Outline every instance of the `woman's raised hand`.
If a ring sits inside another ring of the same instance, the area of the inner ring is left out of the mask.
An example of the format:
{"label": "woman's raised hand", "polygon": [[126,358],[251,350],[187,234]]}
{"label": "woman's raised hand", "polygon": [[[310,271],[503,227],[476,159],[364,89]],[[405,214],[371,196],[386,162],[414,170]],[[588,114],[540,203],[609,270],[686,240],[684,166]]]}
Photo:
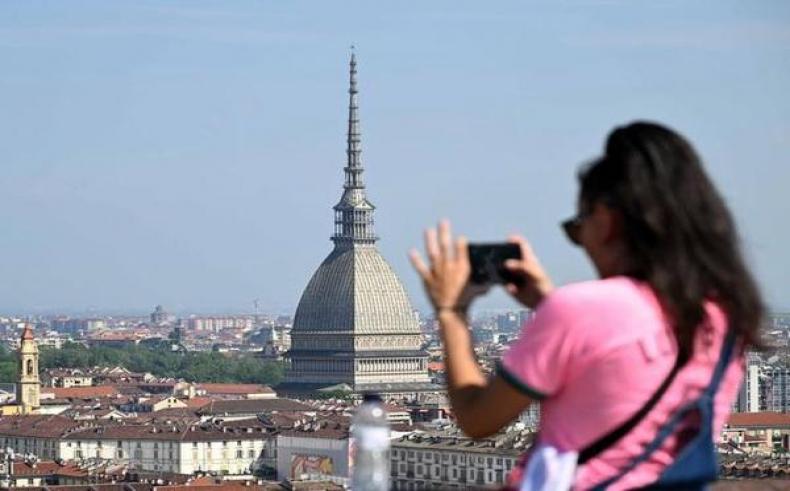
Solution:
{"label": "woman's raised hand", "polygon": [[518,301],[529,308],[535,308],[553,289],[553,284],[541,265],[527,240],[520,236],[514,235],[508,238],[509,242],[518,244],[521,250],[522,259],[512,259],[505,262],[505,267],[520,280],[518,284],[510,283],[505,285],[506,290]]}
{"label": "woman's raised hand", "polygon": [[468,246],[467,241],[463,236],[453,240],[450,225],[447,220],[442,220],[439,224],[437,229],[430,228],[425,231],[425,244],[428,261],[427,265],[416,248],[410,251],[410,258],[413,265],[422,279],[427,294],[434,308],[438,310],[443,309],[450,309],[465,312],[474,297],[485,292],[488,288],[473,288],[469,282],[471,268],[468,253]]}

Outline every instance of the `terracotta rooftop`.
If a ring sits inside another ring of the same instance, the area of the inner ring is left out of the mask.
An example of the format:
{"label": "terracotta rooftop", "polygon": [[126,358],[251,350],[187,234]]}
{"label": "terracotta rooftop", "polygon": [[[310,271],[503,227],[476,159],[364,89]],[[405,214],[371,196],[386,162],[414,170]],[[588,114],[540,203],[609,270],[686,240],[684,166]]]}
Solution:
{"label": "terracotta rooftop", "polygon": [[157,420],[168,419],[185,419],[194,420],[197,415],[196,409],[187,407],[185,408],[179,407],[177,408],[168,408],[150,413],[140,413],[137,419],[149,419],[144,415],[149,415]]}
{"label": "terracotta rooftop", "polygon": [[383,406],[386,412],[391,413],[400,413],[404,412],[408,413],[409,409],[402,406],[397,406],[399,405],[388,403],[384,403]]}
{"label": "terracotta rooftop", "polygon": [[179,441],[213,441],[262,439],[269,429],[256,419],[248,419],[242,424],[230,426],[220,425],[213,425],[208,423],[198,424],[197,419],[191,422],[179,421],[174,421],[168,424],[150,421],[144,424],[130,424],[104,423],[72,430],[62,437],[68,440],[96,440],[101,439]]}
{"label": "terracotta rooftop", "polygon": [[32,328],[29,324],[26,324],[21,336],[21,340],[35,340]]}
{"label": "terracotta rooftop", "polygon": [[0,418],[0,435],[8,436],[50,437],[54,438],[61,435],[69,429],[76,427],[81,423],[72,419],[57,415],[28,415],[26,416],[9,416]]}
{"label": "terracotta rooftop", "polygon": [[153,489],[157,491],[270,491],[283,489],[279,485],[275,484],[261,485],[247,485],[226,481],[219,484],[194,484],[190,483],[185,485],[161,486],[157,486]]}
{"label": "terracotta rooftop", "polygon": [[783,479],[757,479],[755,480],[721,480],[715,483],[711,487],[711,491],[778,491],[782,490],[787,491],[790,487],[790,481]]}
{"label": "terracotta rooftop", "polygon": [[790,413],[766,412],[756,412],[752,413],[732,413],[728,420],[728,427],[767,427],[790,428]]}
{"label": "terracotta rooftop", "polygon": [[317,438],[324,439],[332,439],[339,440],[346,439],[349,435],[348,429],[323,428],[321,429],[312,430],[296,429],[287,429],[279,431],[279,436],[288,437]]}
{"label": "terracotta rooftop", "polygon": [[188,409],[189,408],[197,409],[204,406],[215,400],[210,397],[194,397],[189,399],[182,399],[187,405]]}
{"label": "terracotta rooftop", "polygon": [[53,393],[56,399],[91,399],[95,398],[115,396],[118,392],[117,388],[112,385],[99,385],[101,386],[79,387],[60,388],[58,387],[50,388],[41,391],[47,393]]}
{"label": "terracotta rooftop", "polygon": [[236,395],[257,394],[275,394],[274,390],[270,387],[258,384],[243,384],[221,383],[199,383],[196,387],[200,390],[204,390],[208,394],[232,394]]}
{"label": "terracotta rooftop", "polygon": [[307,405],[300,402],[288,399],[242,399],[238,400],[215,400],[200,408],[196,413],[204,415],[245,414],[251,414],[276,411],[281,412],[314,411],[314,409]]}
{"label": "terracotta rooftop", "polygon": [[428,370],[431,371],[440,372],[445,370],[445,366],[443,362],[440,362],[435,361],[431,362],[428,362],[427,367]]}
{"label": "terracotta rooftop", "polygon": [[53,461],[38,461],[35,465],[22,459],[15,459],[13,467],[13,476],[48,476],[52,475],[75,476],[86,476],[88,472],[73,464],[61,465]]}
{"label": "terracotta rooftop", "polygon": [[129,482],[122,482],[124,483],[106,484],[68,485],[48,485],[44,487],[29,486],[8,488],[9,490],[20,491],[151,491],[154,489],[153,485],[147,483]]}

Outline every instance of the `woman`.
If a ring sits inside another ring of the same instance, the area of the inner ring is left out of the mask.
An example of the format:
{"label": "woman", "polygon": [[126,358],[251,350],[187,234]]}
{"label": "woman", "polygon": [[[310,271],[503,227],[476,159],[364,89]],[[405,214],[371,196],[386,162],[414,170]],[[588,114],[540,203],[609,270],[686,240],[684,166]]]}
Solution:
{"label": "woman", "polygon": [[[505,265],[521,282],[505,285],[510,295],[536,313],[510,347],[492,379],[484,375],[476,361],[466,316],[471,300],[479,293],[467,286],[470,270],[465,238],[452,239],[448,222],[426,232],[427,265],[415,250],[410,255],[436,311],[444,350],[450,401],[459,426],[469,436],[479,438],[493,434],[510,423],[534,401],[541,401],[542,414],[537,442],[521,466],[510,475],[509,486],[540,490],[540,469],[566,469],[543,487],[629,489],[655,484],[693,487],[716,476],[713,443],[726,419],[742,378],[743,349],[757,344],[763,305],[756,285],[741,255],[735,226],[726,205],[704,171],[692,146],[678,134],[657,124],[639,122],[615,129],[607,139],[604,154],[579,173],[578,215],[562,224],[570,241],[584,249],[601,278],[555,289],[526,240],[514,236],[510,240],[521,245],[522,257]],[[705,425],[705,394],[709,394],[711,423]],[[681,415],[677,411],[690,401],[696,405]],[[692,469],[707,461],[705,472]],[[736,344],[732,357],[726,346]],[[713,375],[721,358],[719,376]]]}

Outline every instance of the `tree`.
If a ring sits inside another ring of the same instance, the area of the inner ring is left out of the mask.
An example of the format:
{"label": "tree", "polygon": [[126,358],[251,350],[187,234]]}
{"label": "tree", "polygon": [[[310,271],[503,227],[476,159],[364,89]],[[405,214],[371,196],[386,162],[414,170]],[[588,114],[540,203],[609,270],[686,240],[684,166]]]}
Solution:
{"label": "tree", "polygon": [[[157,344],[150,347],[135,345],[123,347],[95,347],[89,349],[78,343],[66,343],[60,350],[42,346],[40,353],[40,369],[59,368],[88,368],[96,366],[122,366],[134,372],[148,372],[160,377],[182,378],[192,382],[256,383],[271,385],[275,385],[281,382],[283,377],[283,364],[278,362],[264,362],[250,355],[243,354],[230,356],[223,353],[207,352],[196,352],[180,353],[172,352],[168,343]],[[0,352],[0,376],[11,376],[3,371],[4,355]],[[13,369],[14,378],[8,381],[15,381],[16,359],[13,355],[9,370]]]}

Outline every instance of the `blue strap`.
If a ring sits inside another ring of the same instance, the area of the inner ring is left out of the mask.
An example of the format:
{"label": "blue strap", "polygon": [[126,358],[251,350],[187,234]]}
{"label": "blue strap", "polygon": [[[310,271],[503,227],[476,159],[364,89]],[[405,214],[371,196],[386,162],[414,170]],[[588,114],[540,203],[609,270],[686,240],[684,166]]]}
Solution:
{"label": "blue strap", "polygon": [[713,413],[713,404],[714,396],[719,387],[734,352],[735,338],[735,332],[730,329],[725,339],[720,356],[708,386],[699,397],[690,403],[683,406],[673,414],[670,418],[660,429],[656,436],[645,448],[642,454],[637,457],[627,466],[616,475],[595,486],[593,490],[604,490],[610,485],[620,479],[638,465],[647,460],[655,451],[659,449],[666,439],[673,434],[677,427],[692,410],[699,410],[701,416],[700,423],[701,427],[707,427],[708,431],[712,427]]}
{"label": "blue strap", "polygon": [[713,376],[709,385],[704,394],[708,397],[712,399],[718,390],[727,368],[731,360],[734,351],[736,335],[734,330],[730,329],[727,334],[722,348],[722,352],[715,368]]}

